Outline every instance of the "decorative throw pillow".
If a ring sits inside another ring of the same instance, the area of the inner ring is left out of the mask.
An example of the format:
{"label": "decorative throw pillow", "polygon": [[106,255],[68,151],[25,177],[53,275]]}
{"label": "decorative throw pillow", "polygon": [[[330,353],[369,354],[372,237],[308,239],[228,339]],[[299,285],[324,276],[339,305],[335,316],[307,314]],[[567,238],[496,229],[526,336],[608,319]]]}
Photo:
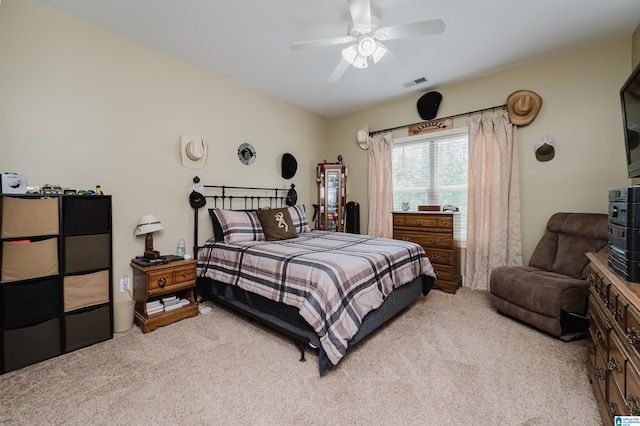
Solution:
{"label": "decorative throw pillow", "polygon": [[289,212],[292,219],[293,224],[297,232],[300,233],[310,232],[310,227],[307,219],[305,205],[296,205],[294,206],[288,207]]}
{"label": "decorative throw pillow", "polygon": [[263,229],[267,241],[274,241],[288,239],[297,237],[298,233],[294,225],[290,214],[288,208],[277,208],[279,209],[259,210],[258,209],[257,214]]}
{"label": "decorative throw pillow", "polygon": [[239,242],[244,241],[259,241],[265,239],[265,235],[257,215],[255,211],[237,211],[218,209],[212,209],[220,224],[223,234],[225,243]]}

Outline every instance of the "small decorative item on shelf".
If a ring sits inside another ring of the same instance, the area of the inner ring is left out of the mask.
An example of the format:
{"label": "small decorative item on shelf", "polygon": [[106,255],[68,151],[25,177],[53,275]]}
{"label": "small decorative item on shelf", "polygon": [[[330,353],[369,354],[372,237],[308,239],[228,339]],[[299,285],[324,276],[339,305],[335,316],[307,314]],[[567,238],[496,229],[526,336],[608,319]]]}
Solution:
{"label": "small decorative item on shelf", "polygon": [[403,211],[408,211],[410,207],[409,202],[403,202],[401,206]]}

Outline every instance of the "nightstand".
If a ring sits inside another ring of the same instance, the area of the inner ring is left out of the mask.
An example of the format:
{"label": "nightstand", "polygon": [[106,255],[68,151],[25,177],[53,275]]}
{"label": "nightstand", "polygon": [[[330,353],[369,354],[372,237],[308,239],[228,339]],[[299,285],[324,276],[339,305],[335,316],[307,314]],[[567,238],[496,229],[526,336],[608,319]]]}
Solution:
{"label": "nightstand", "polygon": [[[135,311],[135,322],[142,330],[144,334],[154,330],[158,327],[167,325],[180,320],[198,315],[198,307],[194,298],[197,260],[180,260],[161,265],[144,266],[131,262],[134,273],[133,278],[133,297],[136,302]],[[178,307],[169,307],[167,300],[174,297],[178,300],[182,300],[183,304]],[[154,312],[153,305],[159,305],[163,300],[167,303],[163,310]]]}

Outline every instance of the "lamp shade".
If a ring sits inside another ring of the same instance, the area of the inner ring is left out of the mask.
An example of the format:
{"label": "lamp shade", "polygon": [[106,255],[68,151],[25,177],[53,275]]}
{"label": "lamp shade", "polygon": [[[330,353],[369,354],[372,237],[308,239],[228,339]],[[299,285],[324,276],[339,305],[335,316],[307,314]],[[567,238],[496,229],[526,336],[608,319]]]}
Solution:
{"label": "lamp shade", "polygon": [[145,215],[140,217],[139,221],[134,231],[134,235],[140,235],[155,232],[164,229],[160,221],[152,215]]}

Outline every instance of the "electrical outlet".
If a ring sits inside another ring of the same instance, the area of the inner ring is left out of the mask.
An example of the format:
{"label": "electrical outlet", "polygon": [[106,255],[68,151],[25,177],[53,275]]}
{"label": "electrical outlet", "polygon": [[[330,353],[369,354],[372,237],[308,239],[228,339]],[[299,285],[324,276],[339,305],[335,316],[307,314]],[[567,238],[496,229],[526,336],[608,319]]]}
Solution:
{"label": "electrical outlet", "polygon": [[130,291],[129,281],[129,277],[126,275],[124,275],[120,280],[120,292]]}

